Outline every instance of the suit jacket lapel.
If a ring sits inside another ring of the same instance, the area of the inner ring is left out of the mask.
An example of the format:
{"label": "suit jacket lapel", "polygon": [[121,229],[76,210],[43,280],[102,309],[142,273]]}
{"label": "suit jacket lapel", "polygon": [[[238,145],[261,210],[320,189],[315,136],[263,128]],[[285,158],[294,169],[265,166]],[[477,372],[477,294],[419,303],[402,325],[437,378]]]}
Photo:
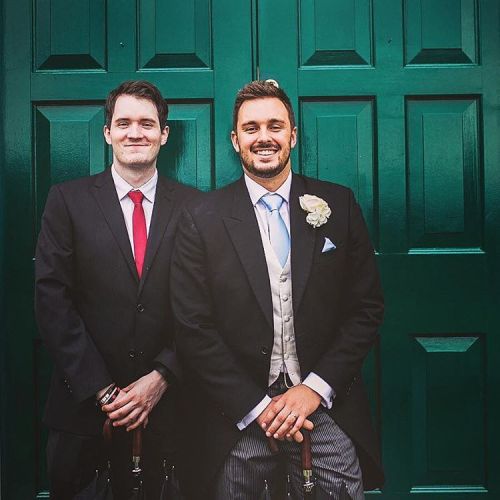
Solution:
{"label": "suit jacket lapel", "polygon": [[264,314],[271,328],[273,328],[273,316],[271,291],[266,261],[259,228],[254,209],[249,196],[243,177],[234,186],[234,194],[231,215],[223,219],[225,225],[248,278],[251,287]]}
{"label": "suit jacket lapel", "polygon": [[156,190],[155,199],[148,237],[146,252],[143,270],[140,281],[139,294],[142,289],[148,273],[150,271],[152,263],[159,247],[173,212],[173,185],[159,175]]}
{"label": "suit jacket lapel", "polygon": [[108,225],[118,244],[123,256],[136,280],[138,280],[138,276],[129,238],[124,219],[123,214],[113,181],[109,167],[101,175],[97,176],[93,188],[93,193]]}
{"label": "suit jacket lapel", "polygon": [[299,204],[299,197],[306,193],[306,186],[303,178],[293,174],[289,201],[291,244],[291,262],[294,312],[297,312],[305,290],[310,273],[313,259],[316,236],[317,231],[306,222],[306,214]]}

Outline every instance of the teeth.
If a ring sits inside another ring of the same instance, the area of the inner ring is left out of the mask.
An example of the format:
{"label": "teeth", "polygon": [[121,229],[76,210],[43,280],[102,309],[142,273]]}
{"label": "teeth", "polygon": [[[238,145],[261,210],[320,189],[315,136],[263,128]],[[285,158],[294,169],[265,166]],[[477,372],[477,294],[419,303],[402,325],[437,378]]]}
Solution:
{"label": "teeth", "polygon": [[261,150],[256,152],[258,155],[265,156],[270,156],[272,155],[277,151],[273,150]]}

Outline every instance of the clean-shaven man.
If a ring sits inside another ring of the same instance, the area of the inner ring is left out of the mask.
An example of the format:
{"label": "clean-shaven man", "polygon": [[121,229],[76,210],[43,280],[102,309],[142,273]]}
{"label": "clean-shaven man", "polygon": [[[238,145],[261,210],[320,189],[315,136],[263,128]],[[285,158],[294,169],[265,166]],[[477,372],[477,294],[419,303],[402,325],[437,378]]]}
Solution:
{"label": "clean-shaven man", "polygon": [[[276,473],[283,459],[291,478],[294,498],[302,498],[300,460],[302,429],[311,429],[313,467],[319,486],[336,497],[346,493],[354,500],[364,499],[363,490],[382,486],[383,476],[376,436],[371,424],[369,406],[361,375],[362,363],[376,340],[383,315],[383,300],[375,258],[363,217],[350,189],[291,173],[290,153],[298,138],[294,115],[288,96],[273,81],[253,81],[238,92],[234,106],[232,143],[241,160],[244,175],[237,182],[189,203],[181,216],[172,267],[172,303],[178,325],[176,335],[178,347],[194,380],[192,397],[197,409],[193,428],[203,426],[204,434],[199,443],[205,450],[205,484],[213,484],[214,499],[258,499],[266,481],[274,491],[285,478]],[[269,437],[277,441],[281,454],[274,456],[269,447]]]}
{"label": "clean-shaven man", "polygon": [[112,451],[112,481],[115,498],[126,498],[131,485],[131,430],[144,426],[144,485],[151,498],[158,498],[164,458],[172,461],[174,452],[174,411],[176,404],[176,380],[181,376],[173,345],[173,322],[169,302],[169,275],[171,256],[180,206],[195,191],[158,175],[156,164],[160,149],[167,141],[169,129],[166,123],[168,107],[159,90],[147,81],[127,81],[111,92],[107,98],[104,137],[113,150],[113,165],[103,173],[53,186],[47,199],[36,251],[36,316],[40,332],[55,365],[43,420],[50,429],[47,450],[51,500],[68,500],[89,483],[97,467],[106,462],[107,452],[103,449],[102,430],[105,417],[112,419],[114,427]]}

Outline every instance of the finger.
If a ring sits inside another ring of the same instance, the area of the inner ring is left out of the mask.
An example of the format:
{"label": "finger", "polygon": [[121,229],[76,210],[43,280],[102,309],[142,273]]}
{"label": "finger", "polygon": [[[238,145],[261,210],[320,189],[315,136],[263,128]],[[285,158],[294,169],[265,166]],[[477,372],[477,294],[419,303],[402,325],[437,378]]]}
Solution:
{"label": "finger", "polygon": [[274,438],[281,440],[283,440],[284,439],[286,434],[290,432],[291,428],[292,428],[299,417],[293,412],[291,412],[286,418],[283,423],[277,430],[274,434]]}
{"label": "finger", "polygon": [[302,426],[305,429],[309,431],[312,431],[314,427],[314,426],[313,422],[307,419],[305,419]]}
{"label": "finger", "polygon": [[133,402],[129,402],[128,404],[122,407],[117,410],[108,413],[108,417],[112,420],[114,421],[118,421],[123,419],[127,417],[133,411],[137,408],[137,405]]}
{"label": "finger", "polygon": [[293,435],[297,432],[302,428],[305,421],[306,420],[304,416],[300,415],[299,415],[294,424],[287,433],[285,437],[289,440],[293,440]]}
{"label": "finger", "polygon": [[135,423],[139,418],[141,414],[141,410],[136,408],[128,414],[123,418],[113,421],[113,426],[115,427],[122,426],[126,426],[127,428]]}
{"label": "finger", "polygon": [[101,407],[102,410],[109,414],[109,413],[118,409],[126,405],[131,399],[131,395],[128,394],[122,390],[121,389],[117,397],[112,403],[105,405]]}
{"label": "finger", "polygon": [[298,431],[293,435],[293,439],[298,443],[302,443],[303,439],[304,439],[303,436],[302,432]]}
{"label": "finger", "polygon": [[274,418],[270,425],[268,427],[266,434],[269,437],[274,436],[277,431],[285,422],[289,416],[291,412],[288,408],[283,408]]}
{"label": "finger", "polygon": [[143,424],[147,418],[147,412],[143,411],[142,411],[139,416],[131,425],[127,426],[126,430],[128,432],[137,428],[143,425]]}
{"label": "finger", "polygon": [[284,405],[280,404],[276,405],[277,404],[270,403],[267,408],[269,408],[269,409],[265,415],[262,422],[261,423],[261,428],[266,429],[275,418],[277,414],[281,411],[282,411]]}

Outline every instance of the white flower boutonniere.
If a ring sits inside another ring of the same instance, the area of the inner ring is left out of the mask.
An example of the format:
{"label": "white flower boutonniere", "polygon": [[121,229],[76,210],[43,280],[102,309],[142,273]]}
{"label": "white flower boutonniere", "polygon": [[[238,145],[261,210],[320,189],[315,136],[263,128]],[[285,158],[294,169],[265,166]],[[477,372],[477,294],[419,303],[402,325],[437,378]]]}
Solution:
{"label": "white flower boutonniere", "polygon": [[326,201],[314,195],[305,194],[305,195],[299,197],[300,207],[308,213],[306,219],[307,223],[308,223],[315,228],[317,228],[326,223],[332,212]]}

